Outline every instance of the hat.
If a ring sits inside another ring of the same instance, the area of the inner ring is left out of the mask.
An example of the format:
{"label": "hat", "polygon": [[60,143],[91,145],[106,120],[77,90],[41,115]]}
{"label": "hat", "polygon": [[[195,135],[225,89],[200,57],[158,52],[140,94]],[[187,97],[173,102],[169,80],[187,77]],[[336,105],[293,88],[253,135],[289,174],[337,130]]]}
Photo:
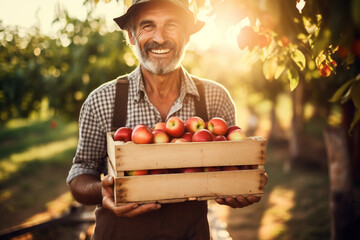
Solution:
{"label": "hat", "polygon": [[[173,4],[175,5],[175,6],[180,8],[184,11],[188,18],[189,24],[190,22],[190,34],[193,34],[199,31],[205,24],[205,23],[196,19],[193,12],[190,10],[188,0],[162,0]],[[114,19],[114,20],[122,30],[127,30],[127,24],[129,20],[134,14],[136,10],[140,8],[143,4],[157,1],[161,1],[159,0],[132,0],[132,3],[126,13],[119,17],[115,18]]]}

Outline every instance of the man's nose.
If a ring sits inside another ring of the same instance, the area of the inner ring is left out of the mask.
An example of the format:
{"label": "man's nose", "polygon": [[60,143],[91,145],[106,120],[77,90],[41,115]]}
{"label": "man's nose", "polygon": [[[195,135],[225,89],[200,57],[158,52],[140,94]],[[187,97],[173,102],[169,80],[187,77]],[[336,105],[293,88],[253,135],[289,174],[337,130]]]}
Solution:
{"label": "man's nose", "polygon": [[166,35],[165,31],[161,28],[158,28],[154,34],[153,40],[159,44],[163,44],[166,40]]}

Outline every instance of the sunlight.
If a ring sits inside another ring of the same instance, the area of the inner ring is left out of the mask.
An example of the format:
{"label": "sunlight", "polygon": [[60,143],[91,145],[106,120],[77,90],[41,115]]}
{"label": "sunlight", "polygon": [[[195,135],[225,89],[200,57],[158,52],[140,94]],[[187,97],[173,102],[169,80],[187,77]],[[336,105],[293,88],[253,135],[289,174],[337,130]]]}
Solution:
{"label": "sunlight", "polygon": [[258,238],[262,240],[270,240],[275,239],[282,233],[286,231],[286,222],[292,217],[290,212],[295,205],[294,200],[295,194],[294,190],[281,187],[277,187],[270,193],[269,200],[269,208],[267,208],[263,215],[260,228],[258,232]]}
{"label": "sunlight", "polygon": [[70,206],[73,202],[74,201],[70,192],[66,192],[58,197],[52,201],[48,202],[46,205],[47,210],[43,212],[36,214],[28,219],[25,220],[21,225],[22,227],[31,226],[35,224],[39,224],[39,223],[47,221],[53,218],[57,217],[69,209]]}
{"label": "sunlight", "polygon": [[25,152],[12,154],[9,158],[3,159],[0,160],[0,181],[4,180],[13,173],[17,171],[23,163],[32,161],[37,160],[41,160],[48,159],[55,155],[68,150],[73,149],[76,147],[78,141],[78,137],[71,137],[61,141],[51,142],[51,143],[33,147],[26,151]]}

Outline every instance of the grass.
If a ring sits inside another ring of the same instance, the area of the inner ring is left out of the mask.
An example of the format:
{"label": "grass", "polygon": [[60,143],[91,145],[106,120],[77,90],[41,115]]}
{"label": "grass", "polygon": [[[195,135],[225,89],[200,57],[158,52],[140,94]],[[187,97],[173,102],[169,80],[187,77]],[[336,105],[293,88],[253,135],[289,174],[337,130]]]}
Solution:
{"label": "grass", "polygon": [[77,141],[77,127],[75,122],[65,122],[58,119],[56,128],[52,127],[51,120],[25,123],[18,127],[14,126],[6,128],[0,129],[0,230],[16,225],[22,224],[29,221],[38,221],[33,217],[42,212],[51,212],[51,215],[55,215],[66,209],[73,201],[70,195],[66,198],[59,198],[65,205],[55,207],[48,207],[52,202],[65,194],[68,194],[68,188],[65,182],[66,177],[71,165],[72,159],[75,153]]}

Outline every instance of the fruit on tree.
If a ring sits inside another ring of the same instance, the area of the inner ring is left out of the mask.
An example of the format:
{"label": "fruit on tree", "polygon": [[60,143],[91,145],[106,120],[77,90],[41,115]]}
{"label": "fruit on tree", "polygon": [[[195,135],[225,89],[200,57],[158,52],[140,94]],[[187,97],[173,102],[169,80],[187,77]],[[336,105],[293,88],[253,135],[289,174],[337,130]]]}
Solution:
{"label": "fruit on tree", "polygon": [[325,77],[326,77],[330,76],[331,72],[331,68],[327,65],[321,65],[319,68],[319,72],[320,76]]}

